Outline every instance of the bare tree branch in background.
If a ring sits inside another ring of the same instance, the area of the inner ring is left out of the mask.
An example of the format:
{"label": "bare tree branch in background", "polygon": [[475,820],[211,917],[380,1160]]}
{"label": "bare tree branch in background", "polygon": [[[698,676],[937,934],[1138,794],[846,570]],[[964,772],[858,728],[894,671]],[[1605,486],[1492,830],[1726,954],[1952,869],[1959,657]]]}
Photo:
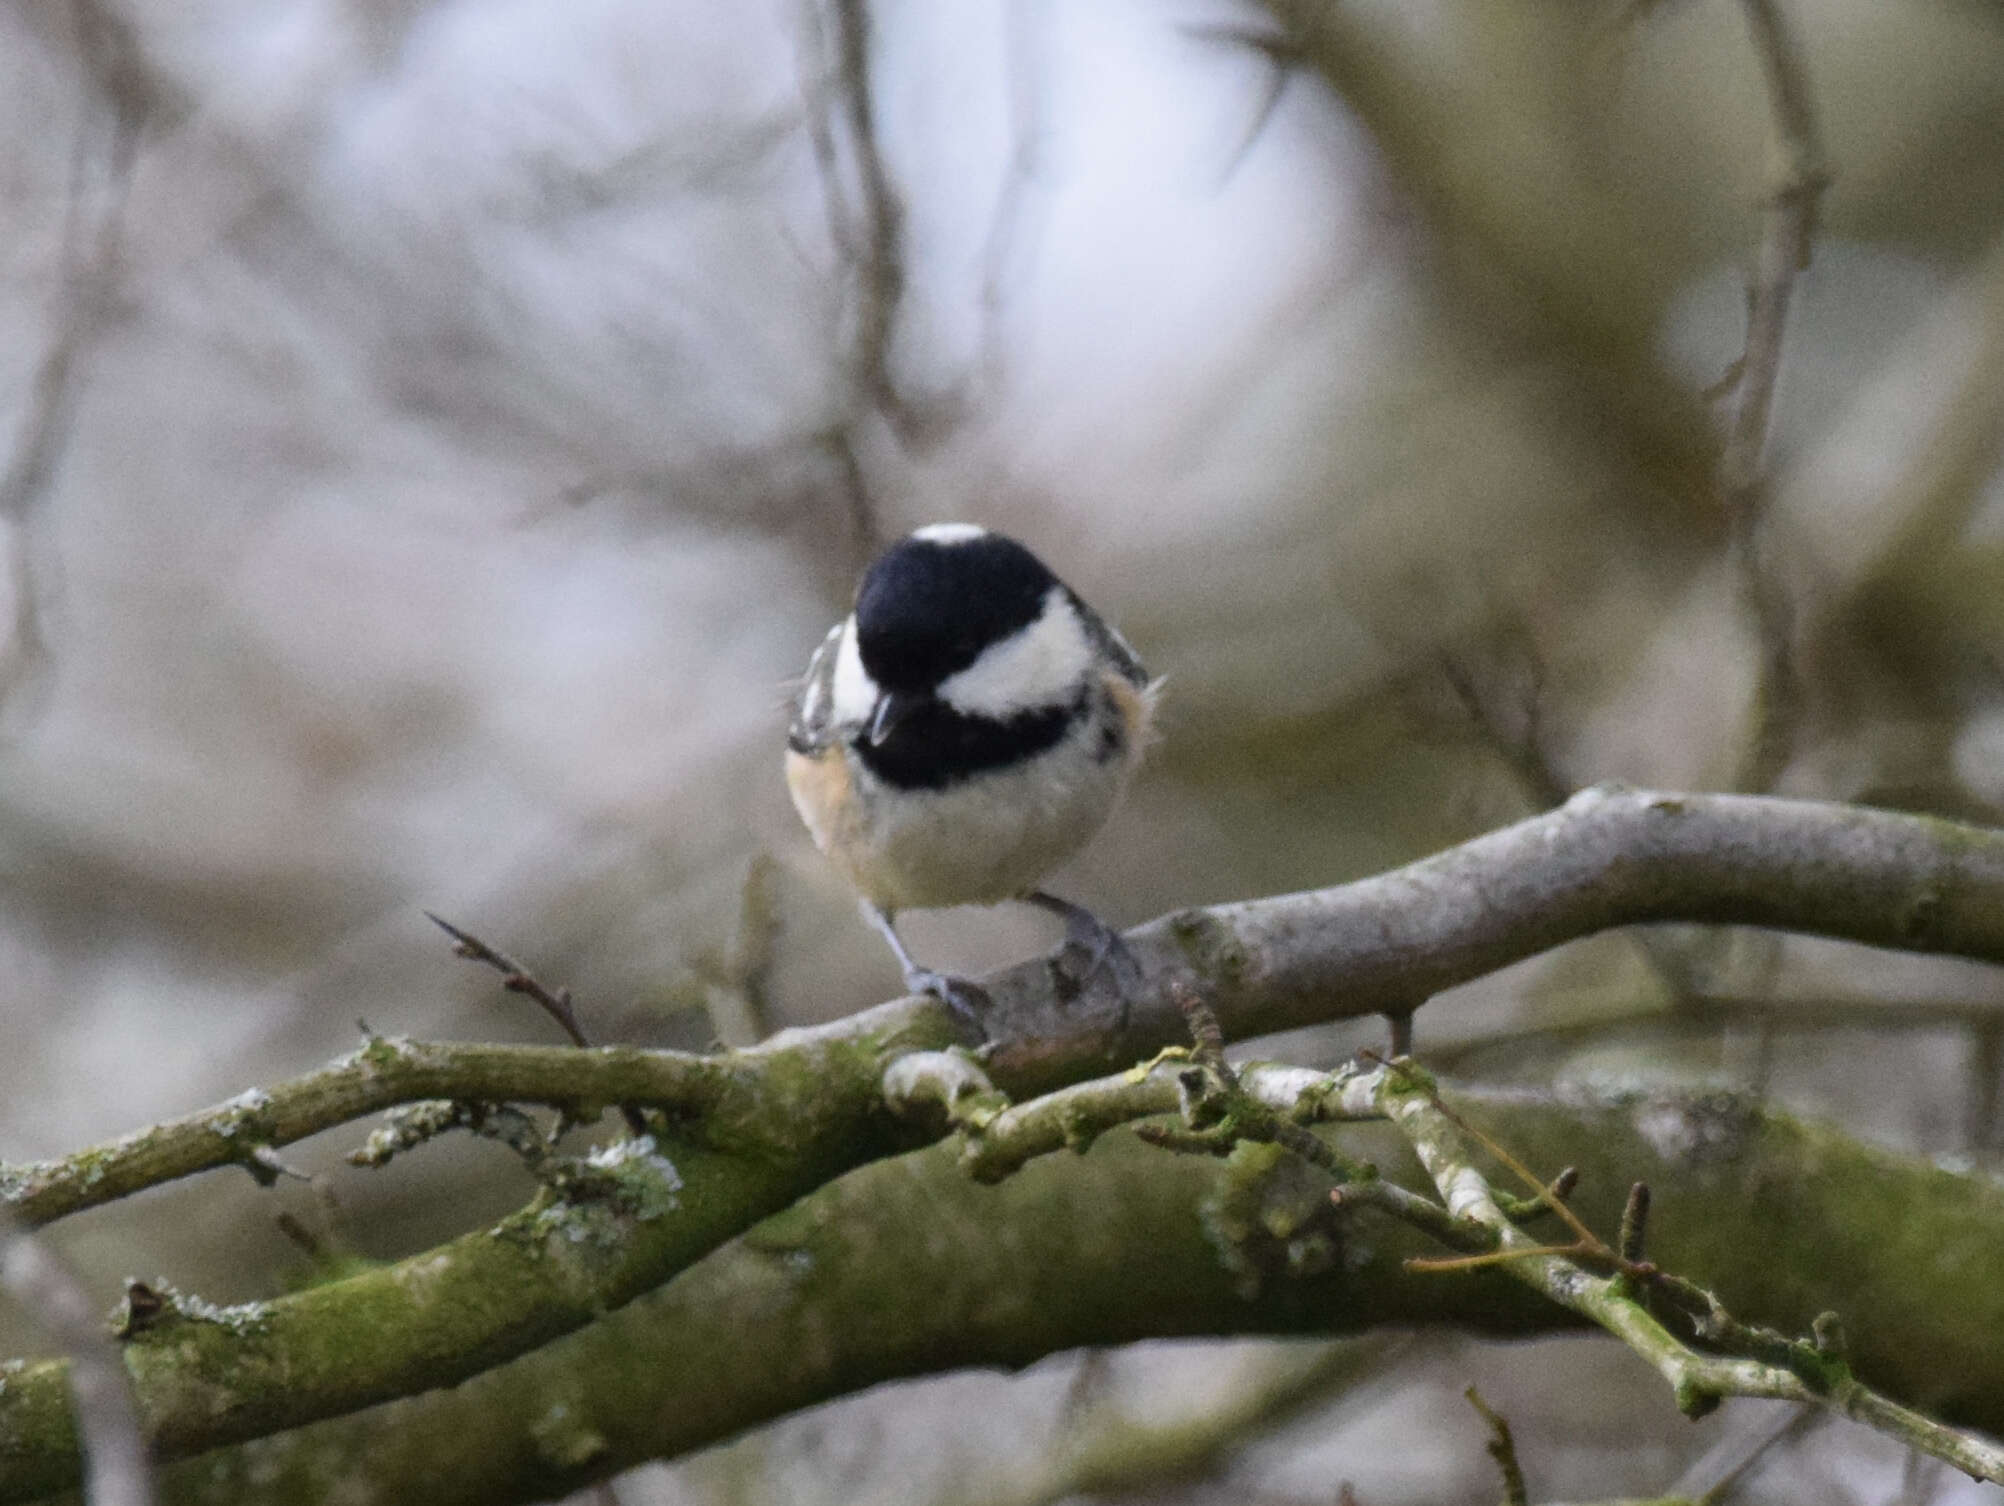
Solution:
{"label": "bare tree branch in background", "polygon": [[1027,238],[1023,223],[1045,151],[1044,111],[1039,83],[1050,67],[1034,44],[1039,33],[1047,35],[1053,20],[1045,0],[1004,0],[1006,82],[1010,120],[1010,147],[981,259],[982,271],[980,302],[983,326],[980,363],[987,380],[995,380],[1002,360],[1001,322],[1011,265]]}
{"label": "bare tree branch in background", "polygon": [[154,1496],[148,1451],[122,1354],[82,1288],[56,1257],[0,1204],[0,1285],[36,1319],[69,1359],[69,1375],[77,1428],[83,1451],[85,1496],[88,1506],[151,1506]]}
{"label": "bare tree branch in background", "polygon": [[1826,1415],[1811,1406],[1778,1409],[1781,1414],[1777,1420],[1762,1420],[1761,1424],[1720,1440],[1674,1482],[1666,1496],[1670,1499],[1689,1497],[1704,1506],[1724,1500],[1727,1492],[1777,1445],[1813,1429]]}
{"label": "bare tree branch in background", "polygon": [[[834,468],[834,485],[843,505],[857,570],[888,541],[873,500],[864,458],[867,419],[881,417],[899,442],[910,443],[920,430],[890,371],[890,348],[904,285],[902,234],[903,205],[884,165],[877,140],[870,53],[872,31],[867,0],[802,0],[799,6],[805,125],[820,178],[830,240],[844,284],[844,315],[838,322],[845,345],[849,392],[839,416],[820,441]],[[824,23],[824,5],[832,14],[832,29]]]}
{"label": "bare tree branch in background", "polygon": [[1767,445],[1788,312],[1796,278],[1809,265],[1819,200],[1829,180],[1800,52],[1776,0],[1741,0],[1769,102],[1771,175],[1766,221],[1749,296],[1745,346],[1729,378],[1734,403],[1718,470],[1742,592],[1758,633],[1759,663],[1752,737],[1735,784],[1749,790],[1771,790],[1793,754],[1803,707],[1803,688],[1796,658],[1794,613],[1777,574],[1761,556],[1760,520],[1767,487]]}
{"label": "bare tree branch in background", "polygon": [[860,189],[861,225],[856,252],[859,283],[855,361],[862,392],[902,434],[910,420],[890,370],[890,350],[895,320],[905,287],[903,228],[905,211],[902,197],[890,181],[878,137],[872,71],[873,28],[868,0],[833,0],[837,79]]}
{"label": "bare tree branch in background", "polygon": [[1283,28],[1257,28],[1218,23],[1184,26],[1184,34],[1200,42],[1236,46],[1259,56],[1268,66],[1267,79],[1243,136],[1230,154],[1220,176],[1218,185],[1221,189],[1239,169],[1270,122],[1291,79],[1310,62],[1305,48],[1299,39]]}
{"label": "bare tree branch in background", "polygon": [[1544,724],[1546,669],[1529,634],[1519,624],[1505,623],[1496,630],[1493,654],[1484,656],[1501,663],[1477,663],[1473,654],[1445,647],[1436,656],[1440,674],[1477,739],[1506,767],[1530,811],[1548,810],[1562,804],[1578,787],[1548,745]]}
{"label": "bare tree branch in background", "polygon": [[[1482,744],[1507,770],[1531,812],[1557,808],[1579,787],[1550,748],[1544,718],[1547,669],[1529,632],[1521,623],[1507,622],[1498,627],[1484,654],[1445,648],[1438,657],[1441,674],[1459,708]],[[1681,934],[1672,929],[1640,928],[1625,934],[1679,1016],[1695,1015],[1698,1000],[1715,994],[1710,977],[1734,946],[1759,945],[1770,938],[1749,939],[1715,931]],[[1767,1054],[1761,1052],[1747,1086],[1754,1091],[1765,1091]],[[1731,1024],[1752,1020],[1757,1032],[1771,1029],[1765,1012],[1756,1010],[1732,1017]],[[1728,1022],[1713,1014],[1711,1029],[1722,1034]],[[1564,1039],[1563,1027],[1547,1039]],[[1661,1019],[1661,1011],[1652,1011],[1650,1018]]]}
{"label": "bare tree branch in background", "polygon": [[[841,421],[829,441],[849,491],[851,512],[869,518],[860,460],[859,422],[870,413],[881,419],[903,446],[922,445],[950,415],[932,405],[917,405],[900,389],[892,368],[892,348],[906,283],[903,197],[886,166],[878,130],[872,51],[875,30],[868,0],[802,0],[801,24],[808,61],[807,116],[810,143],[821,175],[832,243],[851,280],[852,318],[847,362],[855,392],[856,410]],[[829,6],[833,28],[823,26],[822,4]]]}
{"label": "bare tree branch in background", "polygon": [[93,88],[82,91],[61,251],[62,274],[51,339],[33,378],[11,457],[0,477],[0,513],[13,532],[9,560],[14,619],[7,643],[0,647],[0,702],[12,695],[43,663],[47,652],[45,610],[52,562],[37,558],[35,521],[60,463],[80,399],[84,360],[107,319],[118,277],[122,225],[128,189],[152,95],[127,25],[93,0],[71,0],[78,54]]}

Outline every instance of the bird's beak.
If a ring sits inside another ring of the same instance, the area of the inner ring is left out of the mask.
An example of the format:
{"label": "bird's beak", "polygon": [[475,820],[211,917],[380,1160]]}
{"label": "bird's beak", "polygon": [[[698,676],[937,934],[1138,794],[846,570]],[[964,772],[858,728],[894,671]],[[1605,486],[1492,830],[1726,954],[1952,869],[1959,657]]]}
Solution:
{"label": "bird's beak", "polygon": [[875,703],[867,730],[868,741],[874,746],[880,746],[918,706],[920,698],[909,694],[887,691],[881,694]]}

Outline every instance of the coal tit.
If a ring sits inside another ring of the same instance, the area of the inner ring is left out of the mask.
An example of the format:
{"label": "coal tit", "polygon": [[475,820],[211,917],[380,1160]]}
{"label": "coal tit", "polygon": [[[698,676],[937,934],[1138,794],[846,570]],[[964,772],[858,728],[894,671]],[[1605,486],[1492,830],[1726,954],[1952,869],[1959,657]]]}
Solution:
{"label": "coal tit", "polygon": [[1149,736],[1156,691],[1131,646],[1021,543],[973,525],[941,522],[918,530],[888,547],[863,574],[851,615],[832,629],[811,658],[792,716],[785,765],[792,800],[817,844],[859,891],[864,915],[894,949],[909,990],[931,993],[974,1020],[981,994],[972,984],[918,966],[894,929],[898,910],[1021,900],[1062,917],[1077,983],[1106,968],[1120,991],[1123,1015],[1137,970],[1120,938],[1083,908],[1034,887],[1044,874],[1083,845],[1103,824],[1135,769]]}

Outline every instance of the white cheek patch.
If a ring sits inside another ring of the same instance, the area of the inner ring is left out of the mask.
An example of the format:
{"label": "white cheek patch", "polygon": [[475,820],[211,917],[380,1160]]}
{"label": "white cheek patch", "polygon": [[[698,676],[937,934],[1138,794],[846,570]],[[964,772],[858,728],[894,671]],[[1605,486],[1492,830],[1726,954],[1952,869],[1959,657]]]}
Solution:
{"label": "white cheek patch", "polygon": [[985,651],[972,665],[940,683],[939,697],[962,713],[1005,719],[1027,710],[1046,708],[1070,700],[1087,678],[1094,656],[1084,625],[1061,589],[1054,587],[1046,596],[1040,616],[1027,627]]}
{"label": "white cheek patch", "polygon": [[912,538],[940,545],[949,545],[969,542],[987,536],[987,530],[977,525],[955,522],[943,522],[924,526],[914,531]]}
{"label": "white cheek patch", "polygon": [[860,657],[855,621],[853,615],[843,623],[834,670],[832,692],[833,720],[839,725],[860,725],[869,721],[880,693],[879,688],[866,671]]}

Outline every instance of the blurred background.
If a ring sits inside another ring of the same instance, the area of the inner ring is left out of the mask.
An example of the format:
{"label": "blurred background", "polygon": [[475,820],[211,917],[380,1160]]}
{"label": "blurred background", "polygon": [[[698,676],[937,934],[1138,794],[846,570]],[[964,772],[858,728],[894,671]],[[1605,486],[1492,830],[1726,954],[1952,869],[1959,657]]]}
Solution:
{"label": "blurred background", "polygon": [[[0,1160],[53,1155],[317,1066],[373,1029],[429,1037],[555,1040],[550,1024],[451,952],[420,912],[434,909],[572,990],[599,1038],[686,1047],[840,1015],[895,993],[897,974],[797,825],[777,773],[787,691],[877,543],[929,520],[968,518],[1019,535],[1120,626],[1168,683],[1163,738],[1130,802],[1056,885],[1114,920],[1364,875],[1537,810],[1592,781],[1767,789],[1999,820],[2004,792],[2004,14],[1994,0],[1826,0],[1784,7],[1830,178],[1792,301],[1763,471],[1736,487],[1727,466],[1749,302],[1792,159],[1747,6],[1722,0],[1015,0],[638,4],[637,0],[11,0],[0,28]],[[1539,1496],[1648,1495],[1719,1472],[1775,1419],[1752,1403],[1694,1429],[1628,1355],[1582,1340],[1506,1349],[1426,1336],[1349,1345],[1160,1345],[866,1395],[616,1486],[621,1502],[930,1501],[1130,1500],[1396,1503],[1497,1494],[1466,1380],[1512,1418]],[[2004,996],[1993,970],[1769,939],[1663,932],[1583,943],[1435,1002],[1418,1045],[1462,1075],[1535,1082],[1727,1081],[1960,1166],[1998,1164]],[[304,1265],[274,1214],[364,1254],[406,1254],[521,1200],[521,1176],[494,1147],[436,1147],[385,1174],[340,1168],[356,1132],[293,1152],[313,1188],[218,1175],[51,1231],[107,1303],[129,1273],[228,1298],[268,1294]],[[1958,1500],[1963,1489],[1855,1433],[1810,1430],[1764,1453],[1744,1488],[1775,1500]],[[973,910],[912,918],[921,957],[980,969],[1054,943],[1039,916]],[[1088,1475],[1093,1440],[1144,1426],[1211,1440],[1173,1480]],[[1381,1037],[1380,1026],[1314,1032],[1252,1049],[1322,1063]],[[17,1313],[0,1309],[8,1353],[41,1346]]]}

